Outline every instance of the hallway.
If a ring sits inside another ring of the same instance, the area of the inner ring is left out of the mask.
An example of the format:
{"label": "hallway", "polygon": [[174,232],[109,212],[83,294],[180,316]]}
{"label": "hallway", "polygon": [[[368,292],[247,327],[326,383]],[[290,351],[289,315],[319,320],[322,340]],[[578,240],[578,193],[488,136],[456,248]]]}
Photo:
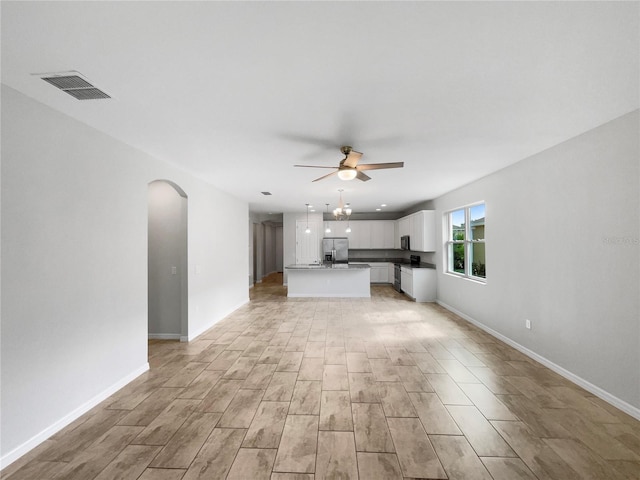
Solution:
{"label": "hallway", "polygon": [[6,480],[61,479],[138,479],[142,480],[359,478],[366,480],[403,478],[512,480],[521,479],[637,479],[640,469],[640,423],[436,304],[416,304],[386,285],[372,286],[372,299],[288,299],[279,274],[274,274],[251,290],[251,301],[191,343],[149,341],[149,371],[2,472]]}

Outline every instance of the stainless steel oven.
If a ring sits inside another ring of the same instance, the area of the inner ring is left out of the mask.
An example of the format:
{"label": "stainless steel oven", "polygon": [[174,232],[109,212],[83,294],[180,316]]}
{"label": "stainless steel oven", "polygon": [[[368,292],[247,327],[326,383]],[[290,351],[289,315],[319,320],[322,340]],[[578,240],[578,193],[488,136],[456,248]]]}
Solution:
{"label": "stainless steel oven", "polygon": [[395,290],[399,292],[401,292],[401,264],[399,263],[395,263],[394,266],[394,281],[393,285]]}

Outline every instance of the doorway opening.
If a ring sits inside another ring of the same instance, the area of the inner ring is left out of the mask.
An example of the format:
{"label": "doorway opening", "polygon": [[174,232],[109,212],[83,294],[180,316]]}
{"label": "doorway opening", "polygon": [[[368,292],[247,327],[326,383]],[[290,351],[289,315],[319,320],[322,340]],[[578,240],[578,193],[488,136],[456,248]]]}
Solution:
{"label": "doorway opening", "polygon": [[258,281],[258,274],[259,276],[258,267],[258,247],[259,249],[258,240],[258,223],[252,223],[252,232],[253,236],[252,241],[253,250],[252,255],[252,285],[255,286]]}
{"label": "doorway opening", "polygon": [[187,195],[178,185],[168,180],[157,180],[148,184],[148,338],[160,340],[180,340],[185,341],[188,337],[188,279],[187,234]]}
{"label": "doorway opening", "polygon": [[266,214],[260,215],[256,214],[252,216],[250,241],[252,245],[251,252],[251,270],[250,272],[251,277],[250,287],[262,282],[264,278],[272,274],[283,272],[283,214]]}

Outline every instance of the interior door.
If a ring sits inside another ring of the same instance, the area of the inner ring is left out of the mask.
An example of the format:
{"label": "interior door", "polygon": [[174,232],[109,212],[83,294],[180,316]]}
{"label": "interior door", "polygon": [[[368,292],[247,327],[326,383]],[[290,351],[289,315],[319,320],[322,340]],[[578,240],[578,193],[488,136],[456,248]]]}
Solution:
{"label": "interior door", "polygon": [[[303,221],[298,220],[296,223],[296,264],[305,264],[320,263],[320,232],[321,224],[314,222],[307,223],[304,219]],[[310,233],[305,233],[308,224]]]}

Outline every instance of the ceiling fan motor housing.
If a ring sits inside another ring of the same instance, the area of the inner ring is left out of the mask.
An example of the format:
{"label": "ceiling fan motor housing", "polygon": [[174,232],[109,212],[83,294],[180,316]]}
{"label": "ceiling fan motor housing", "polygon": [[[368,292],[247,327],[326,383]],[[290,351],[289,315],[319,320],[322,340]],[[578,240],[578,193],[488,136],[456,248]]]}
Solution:
{"label": "ceiling fan motor housing", "polygon": [[340,150],[344,155],[348,156],[351,151],[352,151],[352,147],[350,146],[342,146]]}

